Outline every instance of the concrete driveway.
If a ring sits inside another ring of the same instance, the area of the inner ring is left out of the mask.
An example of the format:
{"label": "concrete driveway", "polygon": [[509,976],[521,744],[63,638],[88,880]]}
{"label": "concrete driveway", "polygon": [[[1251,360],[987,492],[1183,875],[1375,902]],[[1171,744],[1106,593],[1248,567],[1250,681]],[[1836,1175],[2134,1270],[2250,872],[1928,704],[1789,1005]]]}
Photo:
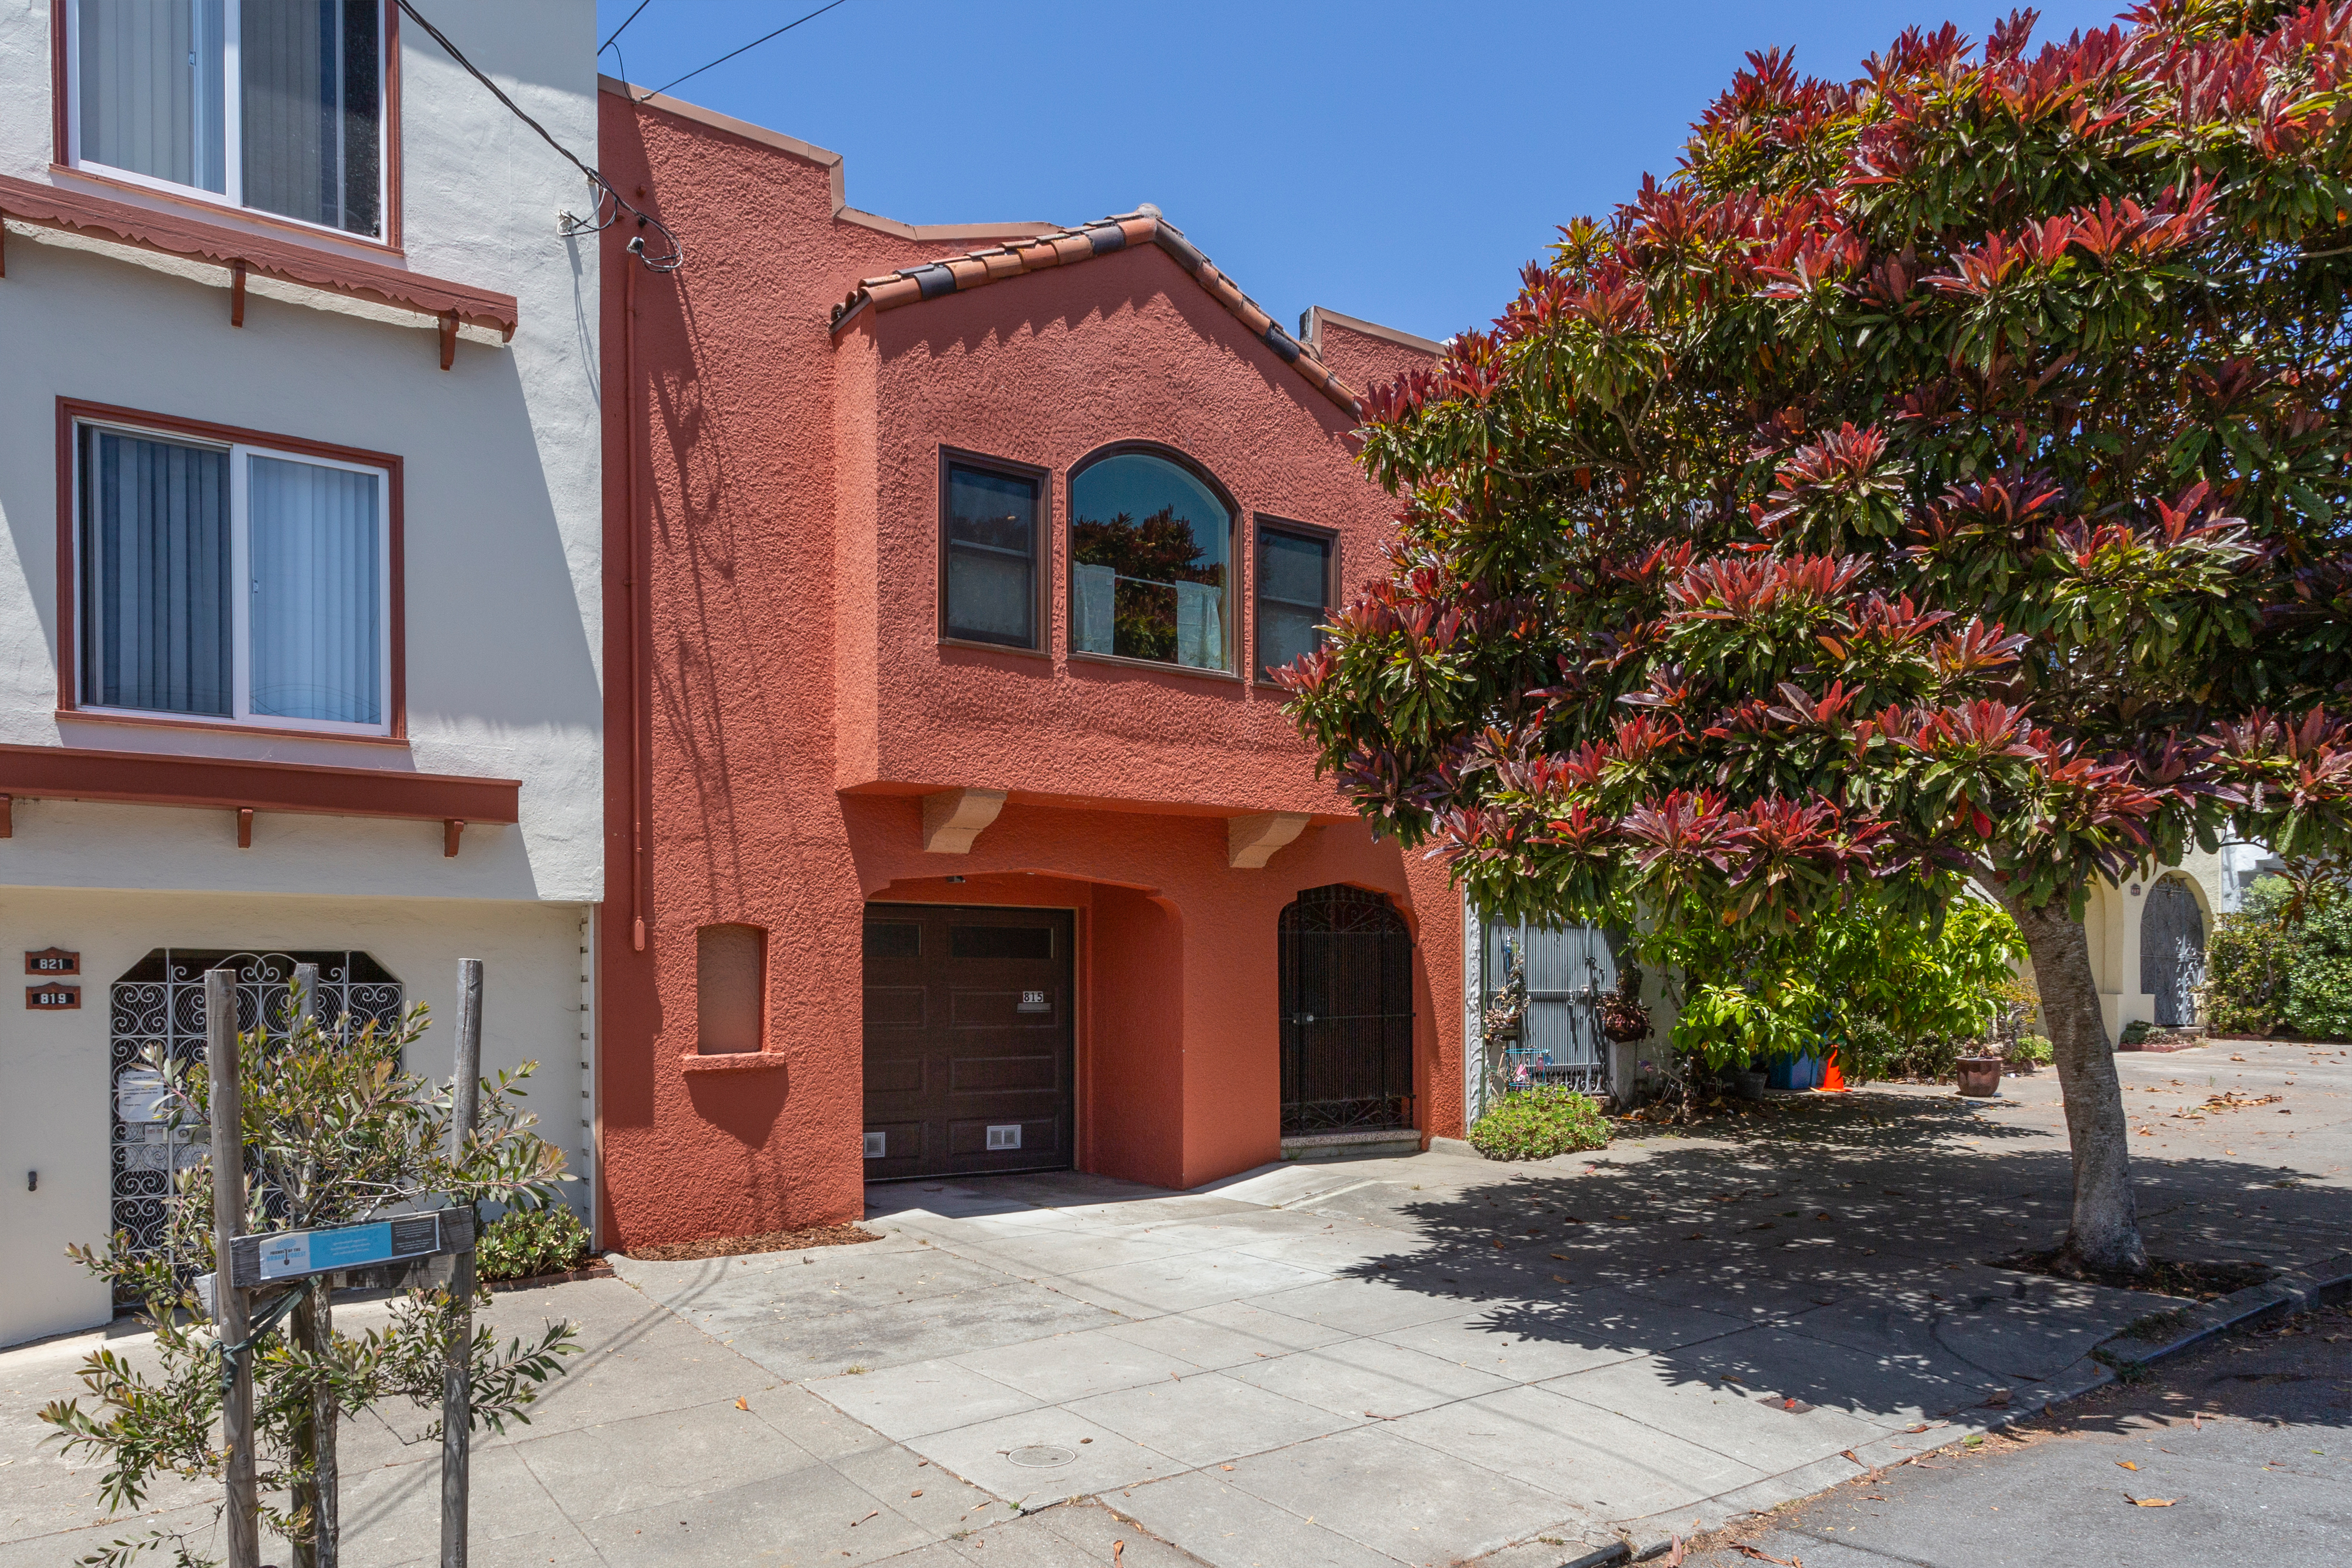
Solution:
{"label": "concrete driveway", "polygon": [[[2107,1380],[2089,1352],[2128,1323],[2179,1301],[2016,1273],[1984,1262],[2062,1231],[2070,1181],[2053,1084],[2024,1079],[2004,1102],[1975,1106],[1940,1091],[1893,1089],[1828,1100],[1738,1140],[1656,1137],[1589,1156],[1513,1168],[1451,1155],[1278,1167],[1182,1195],[1072,1174],[876,1187],[868,1223],[887,1239],[858,1248],[679,1264],[618,1263],[625,1279],[722,1342],[937,1465],[1011,1502],[1096,1497],[1218,1568],[1259,1564],[1558,1563],[1629,1539],[1639,1547],[1805,1494]],[[2293,1258],[2339,1246],[2352,1191],[2339,1175],[2276,1163],[2285,1133],[2248,1121],[2211,1132],[2262,1148],[2265,1164],[2165,1152],[2141,1168],[2152,1244],[2158,1254]],[[2345,1068],[2298,1059],[2305,1152],[2341,1154]],[[2210,1067],[2180,1058],[2124,1058],[2137,1101]]]}

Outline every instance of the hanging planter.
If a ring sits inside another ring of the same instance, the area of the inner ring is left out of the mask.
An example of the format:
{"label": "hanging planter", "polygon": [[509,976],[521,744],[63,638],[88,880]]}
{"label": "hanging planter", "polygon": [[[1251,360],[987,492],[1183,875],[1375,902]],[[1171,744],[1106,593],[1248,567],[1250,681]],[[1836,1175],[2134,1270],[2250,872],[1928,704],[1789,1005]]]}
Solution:
{"label": "hanging planter", "polygon": [[1654,1030],[1649,1010],[1640,1002],[1641,971],[1628,963],[1621,972],[1618,989],[1601,994],[1595,1000],[1601,1030],[1611,1040],[1622,1043],[1647,1038]]}

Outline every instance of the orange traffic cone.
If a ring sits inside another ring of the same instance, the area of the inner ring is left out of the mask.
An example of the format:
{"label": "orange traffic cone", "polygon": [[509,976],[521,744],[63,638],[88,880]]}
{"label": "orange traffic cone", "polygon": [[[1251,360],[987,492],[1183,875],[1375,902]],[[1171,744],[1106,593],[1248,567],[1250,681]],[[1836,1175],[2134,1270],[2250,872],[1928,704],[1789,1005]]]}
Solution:
{"label": "orange traffic cone", "polygon": [[1847,1087],[1838,1065],[1838,1050],[1832,1046],[1826,1058],[1823,1066],[1822,1080],[1818,1087],[1822,1092],[1847,1092]]}

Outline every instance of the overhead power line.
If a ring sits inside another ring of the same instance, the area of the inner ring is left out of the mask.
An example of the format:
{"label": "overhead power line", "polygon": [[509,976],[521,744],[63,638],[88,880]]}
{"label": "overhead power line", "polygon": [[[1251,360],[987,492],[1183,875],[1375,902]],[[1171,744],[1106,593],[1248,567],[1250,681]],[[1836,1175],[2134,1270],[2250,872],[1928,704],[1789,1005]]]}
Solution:
{"label": "overhead power line", "polygon": [[606,49],[611,47],[639,15],[651,4],[651,0],[639,0],[639,3],[606,39],[601,44],[598,52],[599,57]]}
{"label": "overhead power line", "polygon": [[647,97],[656,96],[667,92],[676,86],[765,43],[844,4],[846,0],[830,0],[830,3],[690,71],[653,90]]}
{"label": "overhead power line", "polygon": [[631,204],[599,173],[562,144],[541,123],[524,110],[408,0],[398,0],[400,10],[431,37],[459,66],[486,88],[502,105],[583,174],[596,192],[595,213],[591,222],[570,221],[565,231],[570,234],[600,233],[625,211],[636,219],[640,226],[650,226],[661,235],[668,247],[665,254],[652,254],[640,239],[631,242],[630,250],[650,269],[661,272],[675,271],[683,262],[683,245],[664,222]]}

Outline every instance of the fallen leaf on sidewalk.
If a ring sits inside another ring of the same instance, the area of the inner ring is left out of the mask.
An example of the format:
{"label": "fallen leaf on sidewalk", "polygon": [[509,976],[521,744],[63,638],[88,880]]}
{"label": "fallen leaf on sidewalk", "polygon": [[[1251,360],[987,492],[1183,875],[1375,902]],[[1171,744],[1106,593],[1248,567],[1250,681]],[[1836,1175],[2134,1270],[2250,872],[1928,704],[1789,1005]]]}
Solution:
{"label": "fallen leaf on sidewalk", "polygon": [[913,1489],[909,1494],[909,1498],[919,1498],[923,1495],[921,1489]]}
{"label": "fallen leaf on sidewalk", "polygon": [[2011,1402],[2012,1391],[2007,1388],[2000,1388],[1992,1391],[1981,1404],[1986,1407],[2000,1408],[2008,1406]]}
{"label": "fallen leaf on sidewalk", "polygon": [[2127,1460],[2116,1461],[2119,1467],[2131,1470],[2136,1471],[2139,1468],[2135,1462]]}
{"label": "fallen leaf on sidewalk", "polygon": [[2167,1508],[2175,1506],[2176,1500],[2153,1498],[2133,1498],[2126,1494],[2126,1498],[2134,1506],[2147,1508]]}
{"label": "fallen leaf on sidewalk", "polygon": [[1780,1568],[1802,1568],[1801,1558],[1783,1559],[1772,1556],[1758,1549],[1740,1542],[1732,1542],[1734,1549],[1749,1558],[1780,1565]]}
{"label": "fallen leaf on sidewalk", "polygon": [[735,1402],[735,1407],[748,1412],[750,1408],[748,1402],[745,1398],[739,1396]]}
{"label": "fallen leaf on sidewalk", "polygon": [[1817,1407],[1811,1404],[1794,1397],[1790,1397],[1783,1400],[1782,1408],[1787,1411],[1799,1414],[1809,1413]]}
{"label": "fallen leaf on sidewalk", "polygon": [[1663,1561],[1666,1568],[1681,1568],[1685,1557],[1685,1547],[1682,1538],[1677,1535],[1671,1538],[1670,1550]]}
{"label": "fallen leaf on sidewalk", "polygon": [[855,1528],[878,1515],[880,1510],[875,1510],[857,1521],[853,1521],[851,1527]]}
{"label": "fallen leaf on sidewalk", "polygon": [[1118,1568],[1123,1557],[1123,1551],[1124,1543],[1123,1540],[1115,1540],[1112,1563],[1115,1568]]}

